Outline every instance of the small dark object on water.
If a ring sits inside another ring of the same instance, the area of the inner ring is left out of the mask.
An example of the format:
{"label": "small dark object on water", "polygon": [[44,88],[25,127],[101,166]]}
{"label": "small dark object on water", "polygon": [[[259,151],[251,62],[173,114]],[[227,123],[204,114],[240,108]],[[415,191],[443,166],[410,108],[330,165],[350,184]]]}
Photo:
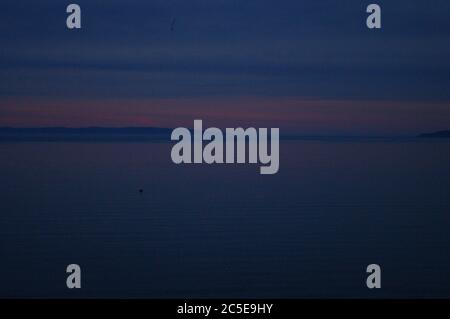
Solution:
{"label": "small dark object on water", "polygon": [[139,189],[139,193],[143,193],[143,189]]}

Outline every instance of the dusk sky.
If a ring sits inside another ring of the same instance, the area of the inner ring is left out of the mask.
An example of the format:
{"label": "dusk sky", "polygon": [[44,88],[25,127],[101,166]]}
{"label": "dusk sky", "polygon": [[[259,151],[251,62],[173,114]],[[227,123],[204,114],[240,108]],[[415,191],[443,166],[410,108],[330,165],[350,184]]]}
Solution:
{"label": "dusk sky", "polygon": [[[450,128],[450,4],[448,0],[421,1],[295,0],[197,0],[117,1],[82,0],[72,1],[41,0],[37,1],[5,0],[0,7],[0,126],[66,126],[71,127],[94,126],[156,126],[163,127],[192,126],[193,119],[202,119],[207,126],[240,126],[279,127],[283,131],[304,134],[407,135]],[[369,30],[366,26],[366,6],[375,2],[382,7],[382,30]],[[82,30],[66,29],[66,6],[71,3],[80,4],[82,12]]]}

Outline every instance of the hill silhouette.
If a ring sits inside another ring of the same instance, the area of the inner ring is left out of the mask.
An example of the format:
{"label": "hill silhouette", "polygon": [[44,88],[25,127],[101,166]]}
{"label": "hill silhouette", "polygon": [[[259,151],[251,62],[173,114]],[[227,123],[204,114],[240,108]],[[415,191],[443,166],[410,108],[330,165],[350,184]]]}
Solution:
{"label": "hill silhouette", "polygon": [[172,129],[168,128],[150,127],[122,127],[118,128],[110,127],[87,127],[79,128],[57,127],[42,127],[26,128],[0,127],[0,141],[129,141],[162,140],[170,140]]}
{"label": "hill silhouette", "polygon": [[431,133],[425,133],[418,135],[418,137],[425,138],[450,138],[450,130],[442,130],[444,131],[439,131]]}

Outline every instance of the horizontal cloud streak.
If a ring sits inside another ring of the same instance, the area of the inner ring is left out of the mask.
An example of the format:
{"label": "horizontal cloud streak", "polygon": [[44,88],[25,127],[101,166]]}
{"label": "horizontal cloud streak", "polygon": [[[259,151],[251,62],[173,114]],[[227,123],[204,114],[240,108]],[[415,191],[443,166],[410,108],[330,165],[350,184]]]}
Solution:
{"label": "horizontal cloud streak", "polygon": [[191,126],[194,119],[201,118],[209,125],[224,127],[235,126],[280,127],[284,133],[308,134],[320,134],[397,135],[409,135],[446,128],[450,120],[450,104],[439,102],[413,102],[354,100],[329,100],[307,99],[292,97],[274,97],[270,98],[252,97],[204,97],[202,98],[141,99],[85,100],[49,100],[33,98],[13,98],[0,100],[0,126],[64,126],[75,127],[98,126],[153,126],[162,127]]}
{"label": "horizontal cloud streak", "polygon": [[[426,1],[415,1],[381,2],[383,9],[383,30],[373,32],[365,28],[365,4],[358,1],[280,1],[180,1],[118,2],[80,1],[83,11],[83,29],[73,33],[64,28],[64,6],[50,1],[35,3],[26,2],[28,10],[24,10],[19,2],[6,2],[0,16],[3,47],[0,53],[0,82],[7,83],[0,88],[0,95],[113,97],[166,97],[216,95],[256,95],[271,96],[284,95],[313,96],[329,98],[450,100],[450,40],[447,14],[450,10],[450,3],[437,0],[432,7]],[[176,17],[175,32],[170,31],[170,22]],[[33,86],[28,78],[40,83]],[[21,18],[11,20],[11,15]]]}

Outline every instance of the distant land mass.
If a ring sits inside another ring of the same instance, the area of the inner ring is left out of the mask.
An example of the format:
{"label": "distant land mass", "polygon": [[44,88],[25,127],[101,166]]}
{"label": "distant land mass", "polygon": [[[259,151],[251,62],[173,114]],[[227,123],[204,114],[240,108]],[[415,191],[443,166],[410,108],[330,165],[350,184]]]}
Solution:
{"label": "distant land mass", "polygon": [[418,135],[418,137],[425,138],[450,138],[450,130],[442,130],[444,131],[439,131],[431,133],[425,133]]}
{"label": "distant land mass", "polygon": [[172,129],[168,128],[150,127],[121,127],[117,128],[111,127],[85,127],[79,128],[57,127],[46,127],[24,128],[4,127],[0,127],[0,133],[31,134],[158,134],[171,133]]}
{"label": "distant land mass", "polygon": [[[0,142],[29,141],[72,141],[76,142],[81,141],[121,141],[125,142],[140,141],[170,141],[173,128],[151,127],[96,127],[79,127],[78,128],[64,127],[0,127]],[[281,135],[280,140],[343,140],[348,139],[353,140],[358,139],[367,140],[390,139],[397,137],[381,136],[368,136],[312,135],[307,135],[303,134],[299,135]],[[415,136],[419,138],[450,138],[450,130],[444,130],[431,133],[425,133]],[[192,132],[194,130],[187,128]],[[403,138],[409,138],[404,136]]]}
{"label": "distant land mass", "polygon": [[15,127],[0,127],[0,141],[95,141],[147,141],[170,140],[172,129],[168,128],[150,127],[122,127],[118,128],[110,127],[85,127],[79,128],[57,127],[13,128]]}

